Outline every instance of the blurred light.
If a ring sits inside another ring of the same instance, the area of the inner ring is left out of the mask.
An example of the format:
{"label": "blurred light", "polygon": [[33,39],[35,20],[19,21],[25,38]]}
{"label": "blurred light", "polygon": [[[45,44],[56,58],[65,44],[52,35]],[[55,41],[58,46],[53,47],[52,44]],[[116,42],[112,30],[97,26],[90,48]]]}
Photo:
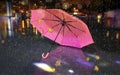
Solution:
{"label": "blurred light", "polygon": [[96,60],[99,60],[101,58],[97,55],[95,56]]}
{"label": "blurred light", "polygon": [[97,18],[100,19],[101,19],[101,15],[98,15]]}
{"label": "blurred light", "polygon": [[23,1],[20,2],[22,3],[20,4],[25,5],[25,2]]}
{"label": "blurred light", "polygon": [[120,61],[118,60],[115,62],[118,64],[120,64]]}
{"label": "blurred light", "polygon": [[100,56],[92,54],[87,53],[87,55],[96,59],[97,60],[101,59],[100,58]]}
{"label": "blurred light", "polygon": [[30,17],[30,15],[29,11],[26,10],[26,17]]}
{"label": "blurred light", "polygon": [[88,61],[91,59],[88,57],[85,59]]}
{"label": "blurred light", "polygon": [[106,37],[109,37],[109,33],[110,35],[109,31],[108,32],[107,30]]}
{"label": "blurred light", "polygon": [[61,66],[61,60],[57,60],[55,63],[55,66]]}
{"label": "blurred light", "polygon": [[75,12],[74,11],[73,15],[77,15],[79,13]]}
{"label": "blurred light", "polygon": [[38,35],[38,32],[36,28],[35,30],[35,34]]}
{"label": "blurred light", "polygon": [[22,32],[22,35],[26,35],[26,33],[24,32]]}
{"label": "blurred light", "polygon": [[20,12],[23,13],[25,11],[21,9]]}
{"label": "blurred light", "polygon": [[37,23],[40,24],[41,22],[40,18],[39,20],[38,18]]}
{"label": "blurred light", "polygon": [[119,35],[120,36],[118,32],[116,34],[116,39],[119,39]]}
{"label": "blurred light", "polygon": [[68,72],[73,74],[75,72],[71,69],[69,69]]}
{"label": "blurred light", "polygon": [[78,12],[79,10],[75,7],[74,6],[73,11]]}
{"label": "blurred light", "polygon": [[38,31],[33,25],[33,34],[34,32],[37,36],[38,35]]}
{"label": "blurred light", "polygon": [[17,12],[14,10],[12,10],[12,13],[15,14]]}
{"label": "blurred light", "polygon": [[25,28],[25,24],[23,19],[22,21],[22,26],[23,30]]}
{"label": "blurred light", "polygon": [[94,71],[99,71],[99,68],[96,64],[94,67]]}
{"label": "blurred light", "polygon": [[27,27],[28,29],[30,26],[30,19],[26,19]]}
{"label": "blurred light", "polygon": [[93,65],[90,63],[82,59],[78,58],[77,57],[76,62],[77,62],[83,65],[92,67]]}
{"label": "blurred light", "polygon": [[62,5],[63,9],[68,9],[69,7],[69,3],[68,4],[67,2],[63,3],[63,7]]}
{"label": "blurred light", "polygon": [[101,19],[101,17],[103,16],[99,15],[97,17],[97,22],[100,23]]}
{"label": "blurred light", "polygon": [[73,15],[78,15],[79,10],[75,7],[73,9]]}
{"label": "blurred light", "polygon": [[53,33],[51,32],[53,32],[53,28],[49,28],[49,32]]}
{"label": "blurred light", "polygon": [[5,42],[5,40],[1,40],[1,43],[4,44]]}
{"label": "blurred light", "polygon": [[38,5],[34,4],[35,7]]}
{"label": "blurred light", "polygon": [[8,32],[9,36],[12,36],[13,34],[13,26],[11,22],[11,19],[8,19]]}
{"label": "blurred light", "polygon": [[55,68],[53,68],[47,64],[45,63],[34,63],[34,65],[43,70],[47,72],[55,72]]}
{"label": "blurred light", "polygon": [[14,32],[13,33],[13,28],[12,19],[11,18],[12,14],[11,3],[10,5],[8,1],[6,4],[7,4],[6,7],[7,5],[7,10],[8,22],[8,32],[9,36],[12,36]]}

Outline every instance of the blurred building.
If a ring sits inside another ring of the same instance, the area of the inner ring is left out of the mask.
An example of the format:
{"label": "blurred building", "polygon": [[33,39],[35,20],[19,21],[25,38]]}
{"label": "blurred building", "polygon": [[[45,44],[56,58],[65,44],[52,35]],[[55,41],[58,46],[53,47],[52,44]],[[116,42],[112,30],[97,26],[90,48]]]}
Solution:
{"label": "blurred building", "polygon": [[[108,15],[108,11],[119,9],[120,9],[120,1],[116,0],[112,1],[113,0],[0,0],[0,16],[4,16],[9,17],[9,16],[14,17],[18,19],[22,18],[20,17],[22,16],[20,15],[24,13],[28,19],[30,16],[30,10],[35,9],[53,8],[57,8],[62,9],[70,13],[71,14],[77,15],[79,16],[83,15],[81,16],[85,15],[83,16],[87,15],[89,16],[94,15],[96,16],[97,14],[102,13],[102,15],[103,15],[105,11],[105,18],[106,16],[106,12]],[[117,20],[117,24],[119,24],[119,21],[118,16],[116,16]],[[8,9],[10,9],[9,11],[8,13]],[[8,5],[6,4],[9,3]]]}
{"label": "blurred building", "polygon": [[119,27],[120,29],[120,10],[112,10],[105,12],[105,19],[106,17],[105,22],[108,27],[117,27],[118,28]]}

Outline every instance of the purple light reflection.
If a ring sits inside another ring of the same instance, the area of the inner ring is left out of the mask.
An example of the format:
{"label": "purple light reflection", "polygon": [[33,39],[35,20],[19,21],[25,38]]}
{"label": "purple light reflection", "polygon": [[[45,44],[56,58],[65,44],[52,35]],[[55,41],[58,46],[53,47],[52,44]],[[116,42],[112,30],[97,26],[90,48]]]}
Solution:
{"label": "purple light reflection", "polygon": [[[41,60],[41,62],[48,64],[50,65],[48,66],[54,67],[56,71],[53,73],[49,73],[39,69],[39,71],[37,68],[34,74],[35,75],[72,75],[70,74],[75,75],[80,75],[78,74],[85,75],[91,75],[92,68],[93,68],[91,63],[90,63],[87,61],[85,56],[84,55],[84,54],[81,49],[69,47],[67,47],[60,46],[54,50],[52,50],[49,54],[48,58],[44,59]],[[56,62],[59,61],[60,66],[56,66]]]}
{"label": "purple light reflection", "polygon": [[118,60],[116,61],[114,62],[120,65],[120,60]]}

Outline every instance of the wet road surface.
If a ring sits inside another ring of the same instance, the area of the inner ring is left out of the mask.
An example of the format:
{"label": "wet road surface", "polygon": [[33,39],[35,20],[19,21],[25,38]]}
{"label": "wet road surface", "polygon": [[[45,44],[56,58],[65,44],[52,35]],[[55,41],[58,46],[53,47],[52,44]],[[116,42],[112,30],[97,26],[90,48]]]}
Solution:
{"label": "wet road surface", "polygon": [[[64,51],[66,54],[64,61],[61,61],[60,62],[60,58],[57,58],[57,60],[51,59],[42,59],[41,55],[42,55],[43,52],[45,52],[49,51],[50,48],[53,43],[52,41],[46,38],[41,37],[38,33],[37,35],[30,32],[32,32],[32,31],[28,29],[29,30],[24,30],[15,32],[14,35],[15,36],[7,36],[8,32],[7,34],[5,30],[7,28],[3,26],[0,27],[1,28],[5,31],[0,30],[0,75],[44,75],[88,75],[120,75],[120,41],[120,30],[119,29],[103,28],[97,28],[91,27],[90,30],[92,35],[95,42],[94,44],[87,46],[81,49],[77,49],[80,50],[77,52],[81,52],[79,58],[73,51],[72,53],[74,54],[71,56],[67,55],[72,51],[67,52]],[[43,62],[48,65],[52,66],[56,64],[57,64],[57,66],[56,70],[59,70],[56,72],[57,71],[51,73],[44,71],[40,68],[37,66],[33,64],[37,62],[38,63],[39,63]],[[57,55],[52,55],[55,51],[59,48],[59,45],[55,44],[51,50],[51,52],[53,51],[53,53],[51,53],[51,57],[52,56],[57,57]],[[67,48],[67,50],[71,50],[76,51],[76,49],[72,48]],[[62,60],[64,55],[61,54]],[[61,68],[59,68],[57,67],[60,66],[61,64]],[[51,63],[50,64],[51,61],[55,61]],[[70,64],[66,66],[67,65],[65,63]],[[87,69],[86,67],[87,65]]]}
{"label": "wet road surface", "polygon": [[[39,35],[29,34],[31,35],[27,34],[28,35],[15,34],[15,36],[13,37],[7,37],[6,39],[2,40],[1,39],[0,48],[0,75],[44,75],[41,73],[42,69],[38,69],[38,67],[34,65],[32,64],[38,62],[42,62],[41,58],[41,54],[48,51],[51,45],[51,41],[48,39],[44,38]],[[101,45],[98,44],[100,44],[98,40],[96,35],[100,35],[97,34],[93,36],[95,40],[95,44],[93,44],[89,46],[85,47],[81,49],[79,49],[83,54],[80,56],[84,55],[84,61],[79,61],[77,62],[83,63],[85,62],[90,64],[90,71],[85,70],[91,75],[118,75],[120,74],[119,69],[120,71],[120,62],[119,47],[111,48],[112,49],[118,49],[114,51],[112,50],[105,50],[105,47]],[[77,74],[75,73],[69,74],[72,75],[86,75],[82,69],[85,68],[86,64],[82,64],[82,67],[79,66],[79,70],[80,70]],[[74,60],[75,56],[74,58],[68,59],[70,60],[66,59],[65,62],[72,63],[73,66],[72,67],[76,69],[78,67],[73,63],[77,60]],[[58,73],[51,74],[46,72],[45,73],[52,75],[69,75],[67,70],[66,72]],[[56,49],[60,46],[56,44],[55,44],[52,50]],[[63,68],[59,71],[65,71],[65,68]],[[71,67],[71,65],[67,66],[65,67]],[[67,59],[67,57],[69,58],[69,56],[66,56]],[[45,60],[48,62],[45,58],[44,60]],[[110,44],[105,44],[108,45]],[[73,56],[75,55],[74,53]],[[37,74],[36,72],[37,69]],[[51,60],[52,62],[52,59]]]}

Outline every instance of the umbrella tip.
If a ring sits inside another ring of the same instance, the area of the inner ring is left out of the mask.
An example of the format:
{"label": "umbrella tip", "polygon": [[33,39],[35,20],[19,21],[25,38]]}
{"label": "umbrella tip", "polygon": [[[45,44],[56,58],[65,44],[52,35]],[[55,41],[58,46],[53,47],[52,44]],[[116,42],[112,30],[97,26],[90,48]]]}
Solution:
{"label": "umbrella tip", "polygon": [[42,58],[45,59],[48,57],[49,53],[48,51],[45,55],[45,53],[42,53]]}

